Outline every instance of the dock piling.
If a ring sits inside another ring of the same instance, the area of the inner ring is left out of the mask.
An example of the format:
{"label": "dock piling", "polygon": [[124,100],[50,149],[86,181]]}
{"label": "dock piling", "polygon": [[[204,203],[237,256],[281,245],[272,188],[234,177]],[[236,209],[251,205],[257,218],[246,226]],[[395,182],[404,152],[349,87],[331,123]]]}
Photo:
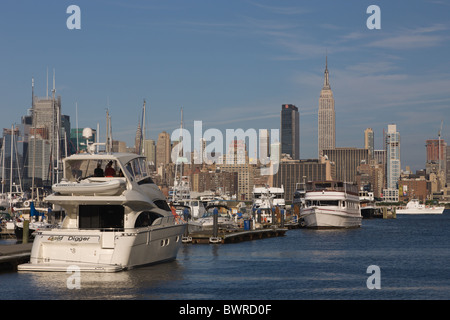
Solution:
{"label": "dock piling", "polygon": [[23,222],[23,236],[22,243],[26,244],[27,242],[28,244],[29,232],[29,221],[25,219]]}

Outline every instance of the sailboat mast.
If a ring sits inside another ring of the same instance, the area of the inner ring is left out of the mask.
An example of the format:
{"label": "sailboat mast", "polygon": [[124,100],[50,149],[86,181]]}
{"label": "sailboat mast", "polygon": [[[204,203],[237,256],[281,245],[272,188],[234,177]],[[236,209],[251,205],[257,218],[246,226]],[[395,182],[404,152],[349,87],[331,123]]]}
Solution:
{"label": "sailboat mast", "polygon": [[12,194],[13,176],[13,155],[14,135],[13,136],[14,131],[13,128],[13,124],[11,127],[11,151],[10,158],[11,156],[10,167],[10,197],[9,195],[10,203],[10,209],[12,206]]}
{"label": "sailboat mast", "polygon": [[33,152],[32,173],[32,179],[31,196],[32,202],[34,199],[35,179],[35,165],[36,145],[36,120],[34,104],[34,78],[32,78],[32,114],[33,134]]}
{"label": "sailboat mast", "polygon": [[2,194],[4,193],[5,177],[5,137],[3,137],[2,150],[2,182],[1,180],[2,188]]}
{"label": "sailboat mast", "polygon": [[146,135],[145,137],[146,126],[145,128],[146,120],[146,101],[144,98],[143,107],[143,111],[142,124],[141,129],[142,127],[142,135],[141,140],[142,140],[141,144],[142,155],[145,155],[145,143]]}

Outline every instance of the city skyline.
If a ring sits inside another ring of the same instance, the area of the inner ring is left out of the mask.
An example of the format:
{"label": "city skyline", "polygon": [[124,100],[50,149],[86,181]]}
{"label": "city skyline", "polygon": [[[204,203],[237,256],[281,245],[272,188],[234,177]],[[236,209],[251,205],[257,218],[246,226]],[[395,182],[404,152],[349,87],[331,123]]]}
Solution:
{"label": "city skyline", "polygon": [[[318,98],[323,82],[324,59],[328,55],[328,68],[332,77],[336,117],[336,147],[364,147],[364,129],[373,127],[375,150],[383,149],[383,129],[395,122],[402,139],[402,170],[408,165],[414,170],[424,168],[426,159],[425,140],[437,138],[440,125],[444,121],[441,138],[449,142],[450,84],[449,39],[447,35],[450,26],[447,19],[450,8],[444,1],[412,1],[407,6],[386,1],[376,1],[381,9],[381,30],[369,30],[366,25],[368,4],[350,0],[344,4],[331,1],[312,3],[289,1],[281,3],[273,1],[233,1],[212,4],[206,1],[150,3],[122,1],[111,2],[63,1],[57,3],[25,1],[20,4],[6,0],[0,14],[1,33],[5,46],[1,54],[4,72],[0,80],[1,128],[9,128],[21,118],[31,106],[31,78],[35,80],[35,96],[46,96],[46,72],[56,73],[56,95],[61,96],[62,114],[69,115],[74,129],[77,104],[79,127],[95,128],[100,124],[100,138],[104,139],[106,111],[108,107],[112,120],[113,138],[133,146],[143,99],[147,101],[148,112],[146,137],[155,140],[161,131],[170,133],[179,127],[179,109],[183,106],[185,129],[192,130],[194,120],[203,120],[204,128],[233,129],[280,129],[279,105],[292,104],[298,107],[300,122],[300,159],[317,158],[317,129]],[[70,30],[66,28],[67,6],[75,4],[81,8],[81,30]]]}

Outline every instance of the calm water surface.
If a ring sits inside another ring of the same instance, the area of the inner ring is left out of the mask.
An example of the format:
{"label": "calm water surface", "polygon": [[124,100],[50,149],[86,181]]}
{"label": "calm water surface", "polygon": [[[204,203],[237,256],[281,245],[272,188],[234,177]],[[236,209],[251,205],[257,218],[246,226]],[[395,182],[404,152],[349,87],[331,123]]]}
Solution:
{"label": "calm water surface", "polygon": [[[183,245],[176,261],[112,274],[81,274],[81,289],[67,289],[67,273],[0,273],[0,299],[32,300],[69,299],[153,299],[184,300],[244,300],[353,299],[450,299],[450,211],[446,210],[443,215],[398,215],[397,219],[387,220],[378,219],[364,220],[361,228],[349,230],[309,230],[305,229],[289,230],[284,237],[221,245]],[[381,289],[368,289],[366,283],[369,276],[366,269],[371,265],[378,265],[381,271]]]}

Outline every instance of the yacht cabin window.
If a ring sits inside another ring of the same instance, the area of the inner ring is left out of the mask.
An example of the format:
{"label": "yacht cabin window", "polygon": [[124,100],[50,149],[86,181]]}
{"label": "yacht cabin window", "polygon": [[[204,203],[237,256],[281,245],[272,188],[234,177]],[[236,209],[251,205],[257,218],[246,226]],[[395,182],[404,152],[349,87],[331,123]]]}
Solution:
{"label": "yacht cabin window", "polygon": [[120,205],[79,205],[79,229],[100,229],[106,231],[123,230],[124,226],[124,207]]}

